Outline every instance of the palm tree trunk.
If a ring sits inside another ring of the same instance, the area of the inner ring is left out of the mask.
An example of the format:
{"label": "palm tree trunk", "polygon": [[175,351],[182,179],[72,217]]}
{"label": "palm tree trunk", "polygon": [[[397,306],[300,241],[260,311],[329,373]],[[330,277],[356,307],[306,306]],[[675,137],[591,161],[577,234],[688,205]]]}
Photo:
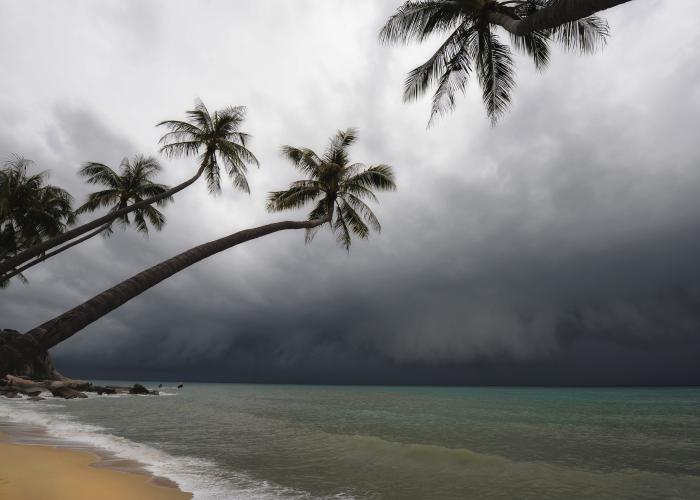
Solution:
{"label": "palm tree trunk", "polygon": [[488,12],[488,19],[491,23],[499,25],[514,35],[525,35],[535,31],[550,29],[570,22],[579,20],[615,6],[632,1],[630,0],[559,0],[520,21],[502,13],[493,11]]}
{"label": "palm tree trunk", "polygon": [[43,255],[8,274],[2,276],[2,281],[8,280],[23,272],[37,264],[41,263],[47,259],[56,255],[70,248],[90,239],[99,234],[110,226],[111,222],[100,227],[96,230],[59,248],[58,249]]}
{"label": "palm tree trunk", "polygon": [[278,222],[240,231],[222,238],[197,246],[135,275],[115,286],[99,294],[80,305],[22,335],[19,339],[0,348],[0,377],[12,372],[18,366],[40,353],[56,345],[123,304],[180,271],[204,259],[244,242],[259,238],[279,231],[293,229],[309,229],[328,222],[327,218],[308,221],[288,221]]}
{"label": "palm tree trunk", "polygon": [[48,250],[68,241],[80,236],[101,226],[114,221],[119,217],[145,207],[175,194],[192,184],[201,176],[204,170],[204,165],[202,165],[193,177],[161,194],[152,197],[107,214],[97,219],[72,229],[32,247],[10,258],[0,261],[0,280],[6,279],[5,274],[22,264],[30,260],[43,254]]}

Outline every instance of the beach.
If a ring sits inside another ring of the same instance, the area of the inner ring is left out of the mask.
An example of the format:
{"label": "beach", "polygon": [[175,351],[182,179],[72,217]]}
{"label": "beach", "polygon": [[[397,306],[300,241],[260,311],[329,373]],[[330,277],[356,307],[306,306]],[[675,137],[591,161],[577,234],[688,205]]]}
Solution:
{"label": "beach", "polygon": [[[35,445],[0,448],[0,498],[32,498],[22,484],[49,489],[32,491],[35,499],[90,498],[77,496],[72,490],[99,485],[100,494],[92,498],[190,498],[159,481],[169,480],[197,500],[302,500],[331,498],[344,500],[415,499],[431,498],[450,499],[475,498],[493,500],[560,498],[583,500],[696,500],[700,486],[700,388],[497,388],[354,386],[291,386],[189,383],[181,390],[165,380],[159,396],[112,395],[70,400],[51,398],[41,401],[0,398],[0,432],[5,432],[13,443]],[[100,385],[130,385],[122,381],[99,381]]]}
{"label": "beach", "polygon": [[86,451],[80,451],[41,445],[14,444],[8,441],[6,436],[0,433],[0,498],[16,500],[93,500],[97,498],[104,500],[130,499],[135,500],[178,500],[191,499],[192,495],[169,485],[156,483],[151,475],[133,473],[97,466],[101,457]]}

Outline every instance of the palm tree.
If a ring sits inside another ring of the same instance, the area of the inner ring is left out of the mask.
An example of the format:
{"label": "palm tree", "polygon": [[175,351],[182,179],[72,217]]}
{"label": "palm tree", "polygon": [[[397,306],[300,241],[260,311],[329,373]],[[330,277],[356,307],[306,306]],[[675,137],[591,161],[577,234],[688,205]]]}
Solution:
{"label": "palm tree", "polygon": [[[141,155],[136,155],[131,162],[128,158],[122,159],[119,174],[106,165],[92,162],[84,164],[78,174],[87,178],[88,183],[105,185],[107,189],[91,193],[85,203],[76,210],[77,214],[92,212],[102,207],[109,208],[109,212],[115,212],[121,209],[149,198],[157,197],[169,190],[168,186],[154,182],[150,179],[163,169],[155,157],[145,157]],[[156,230],[160,231],[166,222],[165,216],[151,204],[143,208],[135,210],[133,214],[133,221],[138,232],[148,235],[148,221]],[[131,224],[130,214],[124,214],[113,221],[119,223],[125,228]],[[163,207],[173,200],[171,196],[157,200],[154,205]],[[107,224],[102,232],[106,237],[112,233],[113,222]]]}
{"label": "palm tree", "polygon": [[[350,128],[344,131],[339,131],[331,139],[329,145],[323,155],[319,155],[310,149],[285,146],[281,149],[283,156],[290,160],[301,172],[308,175],[308,179],[296,181],[285,191],[271,192],[268,198],[267,208],[270,212],[299,208],[309,203],[316,203],[309,216],[309,220],[326,218],[339,243],[349,251],[353,234],[365,240],[369,235],[370,227],[378,232],[382,229],[379,221],[369,206],[365,203],[364,199],[377,200],[372,190],[392,190],[396,188],[391,167],[384,165],[372,166],[368,168],[362,163],[350,163],[347,149],[357,140],[357,129]],[[307,242],[311,241],[319,227],[307,229]]]}
{"label": "palm tree", "polygon": [[[147,198],[156,197],[169,190],[168,186],[155,183],[150,178],[163,169],[155,158],[136,155],[131,163],[126,157],[121,164],[121,172],[117,173],[108,166],[93,162],[87,163],[79,170],[79,174],[87,178],[89,184],[104,184],[108,189],[89,194],[87,202],[75,211],[76,215],[94,211],[101,207],[110,207],[110,212],[115,212],[126,207],[131,203],[137,203]],[[100,234],[108,238],[113,232],[112,228],[115,222],[120,223],[125,229],[132,221],[127,213],[113,221],[106,223],[95,230],[33,260],[3,276],[3,283],[41,262]],[[165,223],[165,216],[151,205],[134,211],[133,218],[137,231],[148,235],[148,221],[157,231],[161,230]],[[154,204],[158,206],[164,206],[173,199],[172,197],[158,199]]]}
{"label": "palm tree", "polygon": [[[284,147],[283,153],[294,161],[298,168],[310,174],[311,179],[294,183],[288,191],[270,194],[270,209],[277,210],[299,207],[303,204],[300,200],[312,201],[318,197],[319,201],[306,221],[282,221],[240,231],[195,247],[150,268],[105,291],[65,313],[29,331],[12,343],[8,343],[0,347],[0,376],[9,373],[23,362],[56,345],[98,319],[171,276],[202,260],[242,243],[284,230],[301,229],[312,230],[328,222],[335,232],[342,235],[340,239],[344,246],[350,246],[346,239],[351,231],[361,236],[365,234],[355,220],[344,211],[343,203],[363,213],[362,205],[353,205],[353,197],[374,199],[373,189],[395,189],[391,167],[383,165],[362,170],[361,164],[348,165],[347,148],[356,138],[354,129],[336,134],[327,153],[321,158],[312,156],[309,149]],[[316,196],[299,194],[299,189],[308,184],[316,192]],[[336,229],[338,219],[350,228]],[[378,222],[372,214],[372,225],[378,228]],[[297,160],[296,150],[305,155]],[[306,164],[303,158],[312,159],[312,163]],[[334,206],[339,211],[334,220]],[[277,204],[278,199],[286,200]]]}
{"label": "palm tree", "polygon": [[258,161],[246,146],[249,136],[239,130],[245,116],[245,107],[229,107],[211,114],[200,100],[196,100],[194,109],[186,112],[188,121],[167,121],[157,124],[169,127],[170,131],[161,138],[161,151],[168,156],[199,154],[198,170],[193,177],[167,191],[119,209],[34,246],[0,263],[0,279],[10,270],[44,253],[48,250],[91,231],[95,231],[125,215],[144,208],[163,199],[170,197],[194,183],[205,173],[210,189],[214,192],[218,192],[220,175],[218,166],[219,160],[224,163],[228,174],[233,178],[233,185],[247,192],[248,186],[245,178],[246,164],[258,165]]}
{"label": "palm tree", "polygon": [[[409,72],[404,87],[404,101],[411,101],[421,97],[432,86],[436,86],[429,125],[440,115],[455,108],[455,93],[466,90],[469,79],[474,71],[482,89],[482,96],[489,118],[494,125],[510,104],[514,87],[514,64],[511,48],[501,41],[496,31],[503,19],[522,20],[549,8],[554,0],[409,0],[390,18],[380,32],[380,41],[406,43],[412,40],[421,42],[433,34],[448,33],[447,38],[427,61]],[[604,45],[609,32],[607,22],[597,16],[589,16],[552,27],[517,35],[510,33],[511,45],[532,58],[537,69],[543,71],[549,60],[549,45],[555,41],[566,48],[588,53],[593,52]]]}
{"label": "palm tree", "polygon": [[[0,261],[4,262],[25,249],[64,232],[69,225],[74,223],[75,215],[72,209],[72,197],[65,189],[45,184],[49,174],[45,171],[30,176],[27,171],[33,162],[18,156],[5,163],[0,175]],[[8,281],[4,279],[0,281],[0,286],[5,286]]]}
{"label": "palm tree", "polygon": [[522,19],[516,19],[509,15],[494,10],[488,13],[489,21],[499,25],[514,35],[522,36],[537,31],[555,28],[567,23],[583,19],[604,10],[626,3],[632,0],[548,0],[545,7]]}
{"label": "palm tree", "polygon": [[187,112],[188,121],[171,120],[160,122],[157,126],[163,126],[171,130],[160,139],[161,152],[170,157],[198,155],[200,167],[204,170],[210,192],[215,194],[220,192],[220,163],[223,163],[227,173],[232,180],[235,187],[249,193],[249,186],[246,179],[247,164],[259,165],[257,159],[246,147],[250,135],[240,131],[240,126],[245,118],[246,108],[241,106],[228,107],[210,114],[202,101],[198,100],[193,110]]}

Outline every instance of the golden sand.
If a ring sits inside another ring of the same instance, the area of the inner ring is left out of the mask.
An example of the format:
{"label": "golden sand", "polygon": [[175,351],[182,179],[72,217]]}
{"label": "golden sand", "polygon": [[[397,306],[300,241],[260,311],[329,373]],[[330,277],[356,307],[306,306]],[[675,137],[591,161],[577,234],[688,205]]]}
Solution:
{"label": "golden sand", "polygon": [[91,466],[98,461],[99,457],[87,452],[62,449],[48,446],[20,445],[0,442],[0,499],[7,500],[148,500],[178,500],[191,499],[192,495],[175,488],[160,485],[153,482],[150,476]]}

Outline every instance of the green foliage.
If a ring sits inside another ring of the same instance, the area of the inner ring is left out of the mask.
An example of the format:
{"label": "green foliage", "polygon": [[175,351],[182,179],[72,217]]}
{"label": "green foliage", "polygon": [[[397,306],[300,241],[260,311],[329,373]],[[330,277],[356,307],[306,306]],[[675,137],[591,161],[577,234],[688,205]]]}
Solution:
{"label": "green foliage", "polygon": [[215,194],[221,192],[221,176],[219,163],[223,164],[227,174],[232,180],[233,186],[247,193],[251,192],[246,177],[248,165],[258,166],[258,160],[246,146],[250,136],[239,130],[245,118],[246,108],[241,106],[224,108],[211,114],[201,100],[197,100],[194,109],[186,112],[187,117],[185,121],[171,120],[160,122],[157,126],[163,126],[170,130],[160,138],[161,152],[170,158],[198,155],[201,169],[203,168],[210,192]]}
{"label": "green foliage", "polygon": [[[282,146],[281,153],[309,178],[292,183],[286,191],[271,192],[268,197],[267,207],[268,211],[277,211],[300,208],[310,203],[315,204],[309,215],[309,220],[325,219],[334,233],[339,244],[349,250],[353,235],[363,239],[368,238],[371,229],[380,232],[381,226],[376,216],[364,200],[376,201],[375,190],[396,190],[392,168],[387,165],[380,165],[367,167],[361,163],[349,163],[348,149],[357,139],[357,129],[350,128],[344,131],[338,131],[331,139],[329,145],[323,154],[319,155],[310,149],[287,146]],[[319,227],[306,231],[306,241],[310,243]]]}
{"label": "green foliage", "polygon": [[[170,188],[166,185],[155,183],[151,179],[163,169],[155,158],[137,155],[131,161],[127,158],[122,160],[119,174],[105,164],[90,162],[83,165],[79,172],[89,184],[101,185],[108,188],[89,194],[86,202],[76,210],[76,214],[96,211],[100,208],[108,208],[111,213],[138,202],[162,194]],[[133,211],[133,222],[138,232],[148,235],[148,222],[158,231],[162,229],[166,221],[165,216],[153,206],[149,206]],[[124,214],[115,220],[125,228],[131,224],[130,214]],[[163,206],[172,201],[172,197],[166,197],[154,203],[158,206]],[[112,223],[101,234],[106,237],[112,234]]]}
{"label": "green foliage", "polygon": [[[0,261],[39,243],[45,239],[53,237],[65,231],[68,226],[74,223],[75,215],[72,209],[73,198],[66,190],[46,183],[49,174],[45,171],[31,175],[27,172],[34,162],[18,156],[4,163],[4,167],[0,172]],[[3,282],[0,287],[6,286],[8,282]]]}
{"label": "green foliage", "polygon": [[[554,0],[409,0],[401,6],[380,31],[380,40],[387,43],[421,42],[432,35],[447,33],[447,39],[426,62],[409,72],[404,86],[404,101],[412,101],[423,95],[435,85],[430,121],[455,108],[455,95],[466,90],[469,79],[475,67],[482,92],[482,96],[488,116],[494,125],[510,105],[515,84],[513,59],[510,47],[500,41],[495,31],[497,27],[488,21],[489,13],[496,12],[520,20],[551,4]],[[538,70],[543,70],[549,61],[549,46],[553,41],[568,49],[589,53],[604,46],[609,32],[607,22],[595,15],[548,30],[537,31],[524,36],[510,36],[512,48],[530,56]]]}

